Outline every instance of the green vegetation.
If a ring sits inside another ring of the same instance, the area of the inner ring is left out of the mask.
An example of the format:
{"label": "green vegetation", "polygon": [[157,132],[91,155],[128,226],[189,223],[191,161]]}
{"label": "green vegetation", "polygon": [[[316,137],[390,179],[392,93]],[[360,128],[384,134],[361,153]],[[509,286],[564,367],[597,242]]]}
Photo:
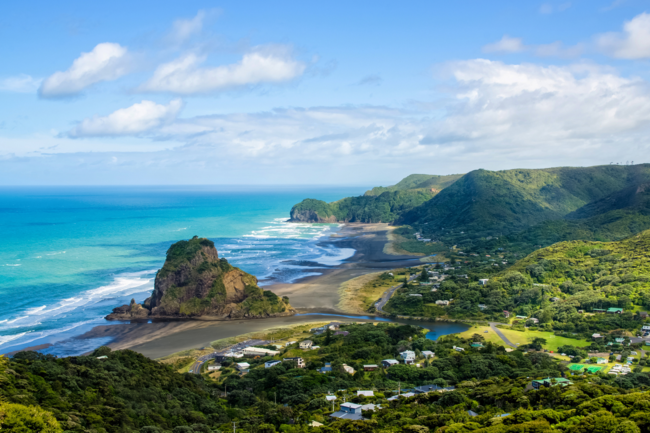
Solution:
{"label": "green vegetation", "polygon": [[[366,223],[391,222],[395,220],[403,213],[431,199],[436,194],[428,190],[409,190],[405,191],[385,192],[378,196],[369,196],[349,197],[329,204],[323,201],[311,199],[304,200],[293,207],[291,211],[291,219],[298,221],[321,222],[325,221],[330,222],[361,222]],[[335,221],[327,220],[333,216]]]}
{"label": "green vegetation", "polygon": [[[330,332],[310,337],[320,349],[303,351],[292,345],[276,357],[245,359],[251,366],[244,376],[236,370],[232,361],[224,361],[218,375],[177,373],[172,366],[148,359],[132,351],[112,351],[104,346],[90,355],[58,359],[33,352],[20,352],[12,359],[0,358],[0,424],[9,431],[29,432],[188,433],[231,432],[233,423],[243,433],[304,432],[348,433],[357,432],[397,433],[402,432],[567,432],[641,432],[649,429],[650,375],[638,372],[618,377],[597,372],[588,373],[579,368],[562,387],[556,379],[537,390],[532,388],[532,379],[558,378],[572,373],[567,366],[542,352],[517,350],[509,352],[476,334],[467,339],[449,335],[436,341],[427,340],[420,328],[382,323],[341,325],[348,335],[335,335]],[[363,421],[332,419],[329,414],[339,409],[344,400],[348,402],[381,405],[374,410],[362,411]],[[403,350],[413,350],[420,367],[401,364],[365,372],[362,365],[379,363],[384,359],[396,358]],[[450,387],[444,392],[431,392],[387,401],[400,390],[405,393],[422,384]],[[271,368],[264,368],[264,361],[301,355],[306,361],[306,368],[297,368],[294,362],[283,362]],[[357,396],[356,390],[374,390],[374,396]],[[318,371],[327,361],[333,370],[324,374]],[[435,351],[436,357],[427,359],[421,353],[425,350]],[[354,374],[345,373],[340,368],[344,363],[355,370]],[[325,425],[316,429],[308,426],[313,420]],[[327,394],[336,396],[334,403],[325,399]],[[472,347],[471,342],[481,342],[483,347]]]}
{"label": "green vegetation", "polygon": [[388,187],[375,187],[365,193],[366,196],[378,196],[385,192],[403,191],[413,189],[430,189],[441,190],[452,184],[463,176],[463,174],[458,174],[442,176],[436,175],[412,174],[403,179],[395,185]]}
{"label": "green vegetation", "polygon": [[583,168],[566,167],[534,170],[509,170],[494,172],[483,170],[472,171],[442,191],[431,200],[404,214],[397,222],[411,225],[425,236],[440,240],[449,245],[455,244],[467,249],[478,246],[488,238],[501,238],[501,242],[530,252],[537,245],[548,245],[558,241],[576,239],[617,240],[650,227],[650,194],[645,190],[650,177],[650,164],[632,166],[602,166]]}

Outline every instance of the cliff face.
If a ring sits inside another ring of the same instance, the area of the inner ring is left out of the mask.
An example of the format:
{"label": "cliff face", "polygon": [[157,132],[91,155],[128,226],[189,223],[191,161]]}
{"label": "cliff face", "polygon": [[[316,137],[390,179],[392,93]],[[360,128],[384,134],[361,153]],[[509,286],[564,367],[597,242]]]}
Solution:
{"label": "cliff face", "polygon": [[250,317],[262,317],[294,314],[287,298],[281,298],[269,291],[264,291],[258,287],[256,278],[232,266],[224,259],[220,259],[213,242],[203,238],[195,237],[191,240],[177,242],[168,249],[166,262],[156,276],[153,293],[142,306],[132,301],[131,305],[116,308],[106,319],[113,320],[127,320],[147,318],[206,317],[217,319],[230,319]]}
{"label": "cliff face", "polygon": [[321,217],[316,211],[312,210],[304,210],[294,211],[292,210],[290,217],[290,222],[297,222],[320,223],[333,223],[337,222],[336,216],[332,215],[326,217]]}

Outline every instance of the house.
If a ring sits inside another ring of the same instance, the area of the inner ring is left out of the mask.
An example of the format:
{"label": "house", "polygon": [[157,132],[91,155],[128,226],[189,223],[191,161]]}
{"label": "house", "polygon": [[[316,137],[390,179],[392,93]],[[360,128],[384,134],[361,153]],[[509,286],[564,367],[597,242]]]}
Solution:
{"label": "house", "polygon": [[639,313],[639,317],[643,319],[647,319],[649,315],[648,312],[644,311],[640,311]]}
{"label": "house", "polygon": [[311,350],[316,350],[320,349],[320,346],[313,346],[312,345]]}
{"label": "house", "polygon": [[298,369],[299,368],[304,368],[305,366],[305,364],[303,358],[299,357],[291,357],[289,358],[285,358],[284,357],[283,362],[291,361],[296,363]]}
{"label": "house", "polygon": [[246,356],[252,356],[250,357],[259,356],[261,357],[266,356],[275,356],[279,354],[280,352],[276,350],[272,350],[263,348],[251,347],[247,347],[242,350],[243,355]]}
{"label": "house", "polygon": [[438,289],[436,288],[434,288],[430,291],[433,292],[437,292]]}
{"label": "house", "polygon": [[616,361],[621,361],[622,359],[622,355],[617,355],[616,357]]}
{"label": "house", "polygon": [[503,310],[503,315],[504,313],[505,318],[509,318],[510,314],[509,311],[505,310]]}
{"label": "house", "polygon": [[403,360],[405,364],[409,365],[414,363],[415,359],[415,352],[407,350],[408,351],[401,352],[400,355]]}
{"label": "house", "polygon": [[478,307],[480,310],[484,310],[487,309],[487,305],[483,304],[479,304]]}
{"label": "house", "polygon": [[437,305],[447,306],[449,305],[449,301],[447,300],[438,300],[434,303]]}
{"label": "house", "polygon": [[341,335],[346,336],[350,333],[347,331],[338,331],[333,334],[335,335]]}
{"label": "house", "polygon": [[357,391],[357,396],[372,397],[374,397],[374,393],[371,389],[370,391]]}
{"label": "house", "polygon": [[486,285],[488,283],[489,279],[479,279],[479,284],[482,285]]}
{"label": "house", "polygon": [[424,357],[428,359],[429,358],[433,358],[435,355],[435,353],[430,351],[423,351],[421,352]]}
{"label": "house", "polygon": [[398,395],[396,395],[387,399],[389,401],[397,400],[399,398],[407,398],[414,397],[416,394],[412,392],[407,392],[409,393],[405,393]]}
{"label": "house", "polygon": [[104,355],[102,356],[100,356],[95,359],[97,359],[101,360],[104,359],[108,359],[108,356]]}
{"label": "house", "polygon": [[221,364],[217,364],[219,363],[210,365],[207,367],[208,371],[216,371],[220,369],[221,368]]}
{"label": "house", "polygon": [[441,392],[448,391],[452,391],[456,388],[452,386],[448,387],[441,387],[437,385],[423,385],[414,388],[414,392],[417,394],[421,394],[430,392],[434,391]]}
{"label": "house", "polygon": [[307,424],[311,427],[320,427],[325,425],[319,422],[314,420],[309,424]]}
{"label": "house", "polygon": [[455,346],[453,346],[453,349],[459,352],[465,351],[464,350],[464,348]]}
{"label": "house", "polygon": [[324,367],[323,367],[317,370],[321,373],[328,373],[332,372],[332,369],[331,362],[326,362]]}
{"label": "house", "polygon": [[643,327],[642,325],[642,330],[645,331],[650,331],[650,325],[644,325]]}
{"label": "house", "polygon": [[251,365],[245,362],[243,363],[237,363],[235,364],[235,368],[240,371],[243,371],[249,369],[250,366]]}
{"label": "house", "polygon": [[621,314],[625,311],[621,308],[608,308],[606,312],[609,314]]}
{"label": "house", "polygon": [[311,349],[313,342],[310,340],[305,340],[301,342],[300,341],[299,348],[302,349]]}
{"label": "house", "polygon": [[556,302],[560,300],[560,298],[558,297],[554,297],[550,298],[550,301],[552,302]]}
{"label": "house", "polygon": [[540,380],[533,380],[531,383],[532,387],[537,390],[544,386],[545,387],[550,387],[559,385],[564,387],[565,386],[572,385],[573,383],[567,379],[563,378],[547,378]]}
{"label": "house", "polygon": [[384,368],[388,368],[392,366],[392,365],[396,365],[400,363],[397,360],[393,359],[387,359],[382,361],[382,365]]}
{"label": "house", "polygon": [[356,371],[351,367],[346,364],[342,364],[341,367],[341,372],[343,373],[347,373],[351,375],[354,375]]}
{"label": "house", "polygon": [[521,320],[526,320],[527,318],[527,316],[524,316],[519,315],[515,316],[516,319]]}
{"label": "house", "polygon": [[326,395],[325,398],[327,401],[333,401],[337,399],[337,396],[333,395]]}
{"label": "house", "polygon": [[416,297],[422,297],[422,295],[420,294],[409,294],[409,296]]}
{"label": "house", "polygon": [[599,364],[607,364],[608,362],[608,360],[606,358],[598,357],[596,363]]}
{"label": "house", "polygon": [[478,416],[478,413],[475,412],[471,410],[468,410],[467,412],[469,416],[473,417]]}
{"label": "house", "polygon": [[287,347],[291,345],[296,343],[296,341],[288,341],[286,344]]}
{"label": "house", "polygon": [[479,342],[474,342],[469,345],[473,348],[482,348],[483,346],[483,344]]}
{"label": "house", "polygon": [[265,362],[265,368],[270,368],[277,365],[281,363],[281,361],[273,360],[274,361],[269,361]]}
{"label": "house", "polygon": [[334,330],[338,330],[340,326],[340,323],[338,322],[331,322],[328,326],[329,329]]}
{"label": "house", "polygon": [[593,335],[592,333],[592,338],[595,339],[603,338],[603,336],[602,335],[598,333],[594,333]]}
{"label": "house", "polygon": [[532,323],[537,324],[539,323],[539,319],[535,318],[531,318],[527,320],[534,322]]}
{"label": "house", "polygon": [[341,419],[358,420],[362,420],[364,419],[361,414],[362,409],[362,405],[357,404],[348,402],[341,404],[339,411],[333,413],[329,416],[332,417]]}
{"label": "house", "polygon": [[378,369],[379,368],[378,365],[374,364],[370,364],[372,365],[363,365],[364,371],[373,371]]}
{"label": "house", "polygon": [[615,338],[615,342],[618,344],[623,344],[625,340],[624,338]]}

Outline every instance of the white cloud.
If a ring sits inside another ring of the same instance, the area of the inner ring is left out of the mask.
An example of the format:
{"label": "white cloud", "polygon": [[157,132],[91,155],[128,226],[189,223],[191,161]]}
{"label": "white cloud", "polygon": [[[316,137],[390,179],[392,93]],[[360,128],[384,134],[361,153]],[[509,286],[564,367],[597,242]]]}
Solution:
{"label": "white cloud", "polygon": [[495,52],[514,53],[523,51],[526,49],[521,38],[514,38],[504,35],[501,40],[494,43],[485,45],[483,48],[483,52],[490,53]]}
{"label": "white cloud", "polygon": [[562,12],[567,9],[571,6],[571,2],[566,2],[555,6],[549,3],[545,3],[540,6],[539,12],[542,14],[551,14],[555,12]]}
{"label": "white cloud", "polygon": [[150,92],[167,92],[181,94],[188,94],[207,93],[230,88],[267,83],[277,83],[291,80],[303,74],[305,68],[305,64],[292,58],[288,50],[283,47],[260,47],[244,55],[241,61],[235,64],[213,67],[200,67],[206,58],[191,54],[159,66],[151,79],[141,86],[140,90]]}
{"label": "white cloud", "polygon": [[42,97],[63,97],[77,94],[91,85],[104,81],[112,81],[128,73],[129,67],[127,49],[116,43],[99,43],[91,52],[83,53],[76,59],[68,70],[57,72],[45,79],[40,87],[39,92]]}
{"label": "white cloud", "polygon": [[631,20],[624,23],[623,32],[611,32],[600,35],[596,37],[596,44],[601,51],[616,58],[629,59],[637,59],[650,58],[650,14],[646,13],[642,13]]}
{"label": "white cloud", "polygon": [[535,55],[541,57],[555,57],[572,58],[580,56],[584,49],[582,44],[566,47],[562,42],[558,41],[549,44],[533,45],[526,45],[521,38],[514,38],[504,34],[501,40],[494,43],[485,45],[482,50],[486,53],[507,53],[530,52]]}
{"label": "white cloud", "polygon": [[178,114],[183,105],[180,99],[172,100],[168,105],[157,104],[151,101],[144,101],[135,104],[129,107],[117,110],[107,116],[96,116],[92,118],[85,119],[68,133],[69,137],[110,136],[137,135],[159,127],[174,120]]}
{"label": "white cloud", "polygon": [[21,74],[16,76],[0,79],[0,91],[5,92],[28,93],[35,92],[38,88],[42,80],[41,79],[37,79],[25,74]]}

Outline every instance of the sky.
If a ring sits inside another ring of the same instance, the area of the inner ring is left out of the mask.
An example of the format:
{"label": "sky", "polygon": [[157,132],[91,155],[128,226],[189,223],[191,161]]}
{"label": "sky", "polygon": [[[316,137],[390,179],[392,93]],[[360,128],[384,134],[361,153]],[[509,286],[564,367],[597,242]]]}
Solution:
{"label": "sky", "polygon": [[412,173],[437,174],[463,173],[480,168],[492,170],[650,162],[650,0],[516,1],[327,1],[135,1],[114,0],[110,2],[52,1],[2,2],[0,12],[0,185],[165,185],[194,184],[389,185]]}

